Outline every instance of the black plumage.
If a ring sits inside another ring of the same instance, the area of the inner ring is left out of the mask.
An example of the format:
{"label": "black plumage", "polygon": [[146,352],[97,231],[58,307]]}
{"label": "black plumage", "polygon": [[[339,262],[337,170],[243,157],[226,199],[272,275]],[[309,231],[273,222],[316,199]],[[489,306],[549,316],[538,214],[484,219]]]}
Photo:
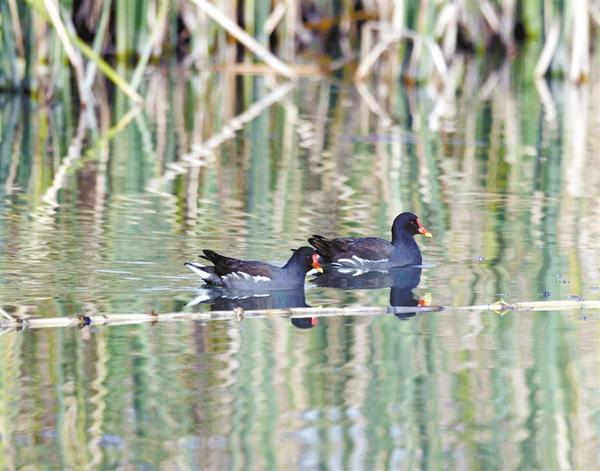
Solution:
{"label": "black plumage", "polygon": [[243,290],[270,289],[288,289],[303,286],[306,273],[314,268],[320,270],[319,256],[313,248],[305,246],[297,249],[283,267],[278,267],[261,261],[249,261],[228,257],[211,250],[204,250],[200,257],[212,262],[213,266],[209,266],[188,262],[184,264],[200,276],[208,285]]}
{"label": "black plumage", "polygon": [[398,266],[420,265],[422,261],[420,250],[414,239],[414,235],[421,234],[427,237],[432,237],[431,233],[425,229],[417,216],[409,212],[405,212],[396,217],[392,226],[392,238],[391,242],[384,239],[373,237],[359,238],[355,237],[337,238],[328,238],[318,235],[314,235],[308,240],[325,262],[335,267],[365,270],[387,269]]}

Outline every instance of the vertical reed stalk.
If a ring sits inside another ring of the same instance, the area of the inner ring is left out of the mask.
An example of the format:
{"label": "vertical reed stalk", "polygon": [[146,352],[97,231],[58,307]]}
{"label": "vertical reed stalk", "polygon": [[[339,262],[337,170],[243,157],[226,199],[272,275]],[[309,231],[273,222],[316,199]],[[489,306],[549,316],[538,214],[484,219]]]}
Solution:
{"label": "vertical reed stalk", "polygon": [[221,26],[230,34],[243,44],[265,62],[270,67],[282,75],[288,78],[296,78],[296,73],[290,67],[275,56],[256,40],[229,18],[220,11],[220,10],[207,0],[190,0],[194,3],[206,13],[210,17]]}
{"label": "vertical reed stalk", "polygon": [[[111,9],[112,0],[104,0],[102,4],[102,8],[99,22],[97,26],[93,44],[93,52],[97,57],[101,57],[101,51],[105,36]],[[97,62],[93,60],[90,60],[87,65],[85,77],[85,84],[87,88],[91,89],[97,67]]]}
{"label": "vertical reed stalk", "polygon": [[166,0],[161,0],[155,23],[150,38],[148,39],[143,47],[138,64],[135,69],[130,83],[132,89],[137,90],[142,80],[143,73],[147,65],[153,49],[155,46],[165,25],[165,21],[169,8],[169,2]]}
{"label": "vertical reed stalk", "polygon": [[17,68],[17,57],[15,44],[15,40],[17,36],[16,31],[10,31],[16,29],[15,24],[7,20],[11,17],[11,13],[8,8],[6,2],[0,2],[0,45],[4,51],[0,56],[2,67],[0,71],[0,80],[4,76],[4,71],[8,71],[8,76],[6,77],[9,81],[11,87],[16,87],[18,83],[19,79]]}
{"label": "vertical reed stalk", "polygon": [[78,37],[74,35],[73,39],[75,43],[79,48],[90,60],[95,62],[102,72],[130,98],[137,104],[141,104],[143,101],[141,96],[122,78],[120,74],[116,71],[104,60],[99,56],[84,42]]}
{"label": "vertical reed stalk", "polygon": [[84,76],[83,61],[80,55],[71,42],[69,35],[60,17],[59,6],[56,0],[43,0],[44,6],[52,24],[61,42],[65,52],[75,72],[80,99],[82,105],[86,104],[89,98],[89,92],[85,89],[84,82]]}
{"label": "vertical reed stalk", "polygon": [[572,41],[571,62],[569,76],[570,80],[574,82],[585,82],[589,73],[589,23],[590,17],[589,13],[588,0],[579,0],[573,10],[573,34]]}

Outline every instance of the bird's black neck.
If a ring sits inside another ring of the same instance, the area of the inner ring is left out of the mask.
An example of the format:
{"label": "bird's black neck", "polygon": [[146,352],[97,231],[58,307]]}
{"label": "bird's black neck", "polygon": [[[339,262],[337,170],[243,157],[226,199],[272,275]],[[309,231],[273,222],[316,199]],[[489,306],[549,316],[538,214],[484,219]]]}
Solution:
{"label": "bird's black neck", "polygon": [[288,277],[292,278],[294,280],[303,281],[306,274],[306,271],[303,266],[297,263],[293,263],[293,259],[289,261],[282,267],[282,271],[286,272]]}
{"label": "bird's black neck", "polygon": [[392,245],[394,245],[396,249],[400,249],[408,251],[418,251],[419,249],[413,236],[401,231],[396,231],[398,232],[392,234]]}

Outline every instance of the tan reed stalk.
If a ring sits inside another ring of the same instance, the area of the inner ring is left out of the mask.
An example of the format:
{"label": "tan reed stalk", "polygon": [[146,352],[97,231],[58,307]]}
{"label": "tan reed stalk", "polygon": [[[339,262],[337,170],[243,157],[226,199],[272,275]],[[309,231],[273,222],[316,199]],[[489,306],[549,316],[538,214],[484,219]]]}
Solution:
{"label": "tan reed stalk", "polygon": [[494,303],[479,305],[451,307],[447,306],[405,307],[366,306],[348,307],[344,308],[328,307],[289,308],[283,309],[245,310],[239,307],[231,311],[154,313],[108,314],[96,314],[88,316],[81,314],[75,317],[33,318],[24,319],[13,317],[1,310],[6,320],[0,320],[0,330],[9,329],[30,329],[72,327],[125,325],[147,323],[182,321],[208,321],[223,320],[227,321],[264,318],[281,319],[309,317],[321,317],[374,316],[418,312],[416,313],[451,311],[491,311],[500,315],[510,311],[519,312],[595,309],[600,309],[600,300],[587,301],[583,300],[543,301],[509,303],[501,300]]}
{"label": "tan reed stalk", "polygon": [[190,0],[195,4],[211,18],[241,43],[255,54],[267,64],[280,74],[288,78],[292,79],[296,77],[296,73],[286,64],[278,58],[229,18],[218,8],[207,0]]}
{"label": "tan reed stalk", "polygon": [[20,56],[25,59],[25,48],[24,44],[23,31],[21,26],[21,22],[19,18],[18,10],[16,0],[8,0],[8,5],[15,38],[15,44]]}
{"label": "tan reed stalk", "polygon": [[85,89],[85,85],[83,63],[83,59],[72,43],[66,28],[60,16],[59,6],[55,0],[44,0],[43,2],[45,9],[56,32],[67,56],[75,72],[81,103],[86,104],[88,100],[89,91]]}
{"label": "tan reed stalk", "polygon": [[588,0],[578,0],[573,8],[573,18],[571,60],[569,75],[570,80],[574,82],[585,82],[589,74],[589,40],[590,38],[589,25]]}
{"label": "tan reed stalk", "polygon": [[537,79],[543,77],[547,71],[555,54],[560,38],[560,21],[556,18],[554,18],[549,29],[548,36],[545,42],[534,70],[534,75]]}

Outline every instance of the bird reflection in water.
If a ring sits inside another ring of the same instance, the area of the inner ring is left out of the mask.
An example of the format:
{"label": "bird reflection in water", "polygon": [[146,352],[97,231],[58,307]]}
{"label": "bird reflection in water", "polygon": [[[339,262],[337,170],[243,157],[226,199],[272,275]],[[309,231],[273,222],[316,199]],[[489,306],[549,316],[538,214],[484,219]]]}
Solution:
{"label": "bird reflection in water", "polygon": [[[188,303],[188,308],[200,304],[211,304],[211,311],[231,311],[240,307],[246,311],[276,309],[299,308],[311,307],[306,304],[305,297],[304,287],[286,290],[274,290],[257,293],[253,292],[246,295],[242,292],[230,292],[226,290],[218,289],[208,289],[203,293]],[[319,321],[315,317],[290,318],[292,325],[300,329],[309,329],[315,327]]]}
{"label": "bird reflection in water", "polygon": [[318,286],[342,289],[378,289],[390,287],[390,298],[391,312],[400,319],[407,319],[415,316],[419,309],[412,310],[409,308],[420,307],[427,305],[424,299],[416,298],[412,291],[420,282],[422,267],[414,267],[397,267],[384,271],[368,271],[364,272],[343,270],[330,270],[310,280]]}
{"label": "bird reflection in water", "polygon": [[389,270],[393,281],[390,290],[390,302],[391,310],[395,316],[401,319],[408,319],[414,317],[418,311],[413,311],[405,308],[416,307],[421,307],[426,304],[424,299],[415,297],[412,291],[420,283],[421,271],[421,267],[407,267]]}

